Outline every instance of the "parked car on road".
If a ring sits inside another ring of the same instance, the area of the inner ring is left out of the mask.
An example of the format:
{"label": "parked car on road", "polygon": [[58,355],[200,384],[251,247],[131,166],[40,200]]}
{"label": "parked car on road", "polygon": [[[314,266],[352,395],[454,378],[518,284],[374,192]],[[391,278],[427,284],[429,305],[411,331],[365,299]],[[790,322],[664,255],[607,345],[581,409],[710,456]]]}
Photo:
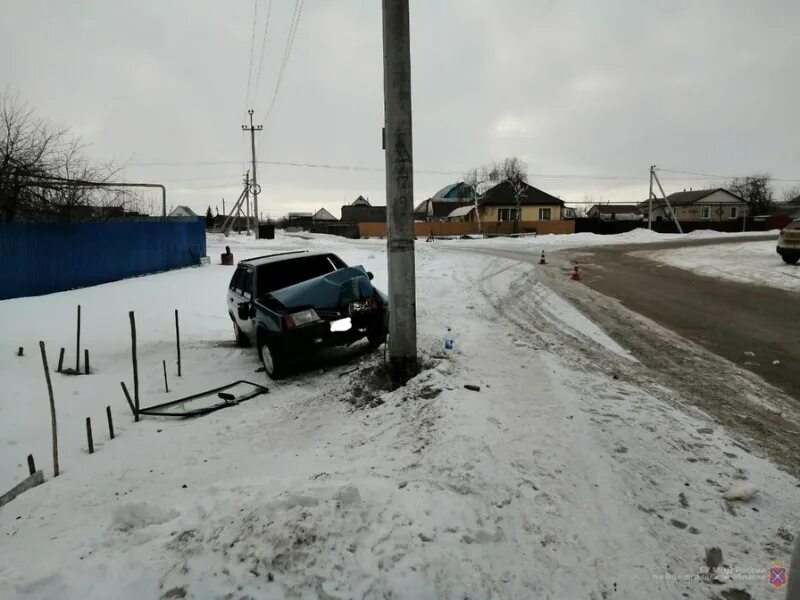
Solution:
{"label": "parked car on road", "polygon": [[779,236],[776,251],[787,264],[796,264],[800,258],[800,219],[795,219],[781,230]]}
{"label": "parked car on road", "polygon": [[365,338],[375,347],[385,340],[388,328],[388,298],[371,284],[372,274],[360,266],[348,266],[334,253],[297,251],[269,255],[241,261],[232,277],[227,294],[227,303],[237,345],[244,346],[255,344],[266,371],[271,378],[276,379],[284,375],[288,366],[299,362],[313,351],[327,346],[346,346]]}

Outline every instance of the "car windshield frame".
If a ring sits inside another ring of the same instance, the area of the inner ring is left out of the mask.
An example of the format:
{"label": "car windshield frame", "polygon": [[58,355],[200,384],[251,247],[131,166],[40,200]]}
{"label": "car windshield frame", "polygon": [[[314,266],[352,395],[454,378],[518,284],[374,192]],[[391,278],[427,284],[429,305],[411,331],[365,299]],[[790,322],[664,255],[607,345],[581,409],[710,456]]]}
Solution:
{"label": "car windshield frame", "polygon": [[256,283],[257,287],[257,298],[262,298],[271,293],[318,277],[326,275],[347,267],[345,263],[337,256],[333,254],[315,254],[289,258],[279,261],[264,264],[257,267]]}

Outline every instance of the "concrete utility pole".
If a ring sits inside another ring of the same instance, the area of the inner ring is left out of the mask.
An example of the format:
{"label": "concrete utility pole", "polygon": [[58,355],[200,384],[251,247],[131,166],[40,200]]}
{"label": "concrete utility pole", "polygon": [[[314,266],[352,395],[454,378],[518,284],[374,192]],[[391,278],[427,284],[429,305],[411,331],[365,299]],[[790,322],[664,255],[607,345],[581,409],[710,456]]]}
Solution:
{"label": "concrete utility pole", "polygon": [[388,236],[387,240],[390,308],[389,335],[390,370],[393,383],[400,385],[404,384],[417,373],[415,274],[413,203],[413,179],[409,15],[408,0],[383,0],[384,88],[385,110],[385,135],[387,219]]}
{"label": "concrete utility pole", "polygon": [[255,237],[257,240],[259,236],[258,229],[258,195],[260,191],[257,182],[256,157],[255,140],[254,133],[263,129],[263,125],[253,126],[253,111],[251,108],[248,112],[250,119],[250,126],[242,125],[242,129],[245,131],[250,131],[251,135],[252,165],[252,185],[254,212],[256,219],[256,224]]}
{"label": "concrete utility pole", "polygon": [[652,177],[655,181],[658,186],[664,200],[667,208],[679,233],[683,234],[683,230],[677,217],[676,213],[672,207],[657,175],[655,172],[655,165],[651,169],[651,173]]}

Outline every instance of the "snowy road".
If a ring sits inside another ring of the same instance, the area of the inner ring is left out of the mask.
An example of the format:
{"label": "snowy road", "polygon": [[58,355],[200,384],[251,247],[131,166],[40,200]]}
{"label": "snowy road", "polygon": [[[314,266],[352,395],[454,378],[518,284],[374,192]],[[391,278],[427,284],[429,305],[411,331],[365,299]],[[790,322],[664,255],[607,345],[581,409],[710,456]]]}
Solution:
{"label": "snowy road", "polygon": [[[71,323],[54,318],[34,326],[17,315],[36,308],[43,316],[64,314],[80,301],[88,308],[87,334],[99,374],[90,378],[58,378],[55,384],[64,430],[64,474],[0,509],[0,598],[240,598],[685,598],[740,587],[759,597],[769,593],[766,572],[771,561],[787,562],[798,514],[795,479],[747,449],[659,375],[564,300],[550,272],[517,257],[455,252],[453,244],[418,244],[418,313],[423,370],[405,389],[385,393],[373,385],[381,354],[361,355],[351,364],[320,364],[311,371],[271,386],[271,394],[202,418],[183,421],[147,419],[136,425],[120,416],[120,436],[89,457],[81,449],[82,418],[112,401],[121,410],[118,381],[129,379],[126,310],[136,308],[147,373],[172,351],[169,336],[172,306],[186,314],[185,377],[175,383],[174,397],[242,377],[264,382],[254,352],[232,347],[222,294],[231,270],[212,265],[39,298],[0,303],[0,316],[15,340],[30,346],[44,327],[55,346],[69,337]],[[46,402],[35,357],[24,362],[3,357],[0,370],[12,402],[2,405],[2,441],[18,467],[2,464],[3,485],[23,475],[25,453],[47,456]],[[366,264],[385,288],[385,243],[323,237],[280,239],[270,246],[330,248],[352,264]],[[712,584],[702,579],[704,551],[707,546],[720,546],[727,566],[760,570],[751,579]],[[759,493],[748,503],[724,501],[725,489],[748,485]],[[237,259],[264,252],[264,245],[231,242]],[[145,395],[164,401],[157,377],[147,377]],[[451,353],[441,348],[448,326],[457,346]],[[464,383],[480,385],[480,393],[464,390]],[[741,384],[759,388],[743,374]],[[352,402],[371,406],[353,411]]]}

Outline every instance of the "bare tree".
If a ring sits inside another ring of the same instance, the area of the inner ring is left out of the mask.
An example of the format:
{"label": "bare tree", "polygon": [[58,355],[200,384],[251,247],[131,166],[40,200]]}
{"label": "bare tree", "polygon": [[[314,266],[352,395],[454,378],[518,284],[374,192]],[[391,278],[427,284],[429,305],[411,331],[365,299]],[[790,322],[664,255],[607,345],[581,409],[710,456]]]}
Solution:
{"label": "bare tree", "polygon": [[728,185],[728,189],[743,198],[748,206],[750,216],[761,214],[767,214],[772,206],[774,201],[774,196],[769,175],[765,173],[759,173],[749,176],[734,178]]}
{"label": "bare tree", "polygon": [[519,233],[520,229],[521,213],[521,200],[527,188],[527,165],[517,157],[508,157],[499,166],[499,170],[501,179],[508,182],[511,188],[515,203],[515,218],[514,233]]}
{"label": "bare tree", "polygon": [[478,232],[482,233],[482,227],[480,217],[480,201],[484,198],[487,191],[500,180],[501,176],[498,164],[489,164],[470,169],[463,177],[465,184],[472,188],[476,217],[478,225]]}
{"label": "bare tree", "polygon": [[[6,94],[0,97],[0,222],[9,222],[22,218],[30,220],[62,220],[71,221],[89,218],[108,218],[122,213],[126,207],[136,204],[142,199],[132,192],[115,190],[112,185],[106,186],[121,169],[111,164],[91,165],[84,154],[84,146],[79,138],[73,137],[66,130],[55,128],[34,114],[32,110],[16,96]],[[92,182],[91,186],[79,182]]]}
{"label": "bare tree", "polygon": [[785,189],[782,195],[782,201],[785,202],[796,201],[800,202],[800,184],[799,184],[792,187]]}

